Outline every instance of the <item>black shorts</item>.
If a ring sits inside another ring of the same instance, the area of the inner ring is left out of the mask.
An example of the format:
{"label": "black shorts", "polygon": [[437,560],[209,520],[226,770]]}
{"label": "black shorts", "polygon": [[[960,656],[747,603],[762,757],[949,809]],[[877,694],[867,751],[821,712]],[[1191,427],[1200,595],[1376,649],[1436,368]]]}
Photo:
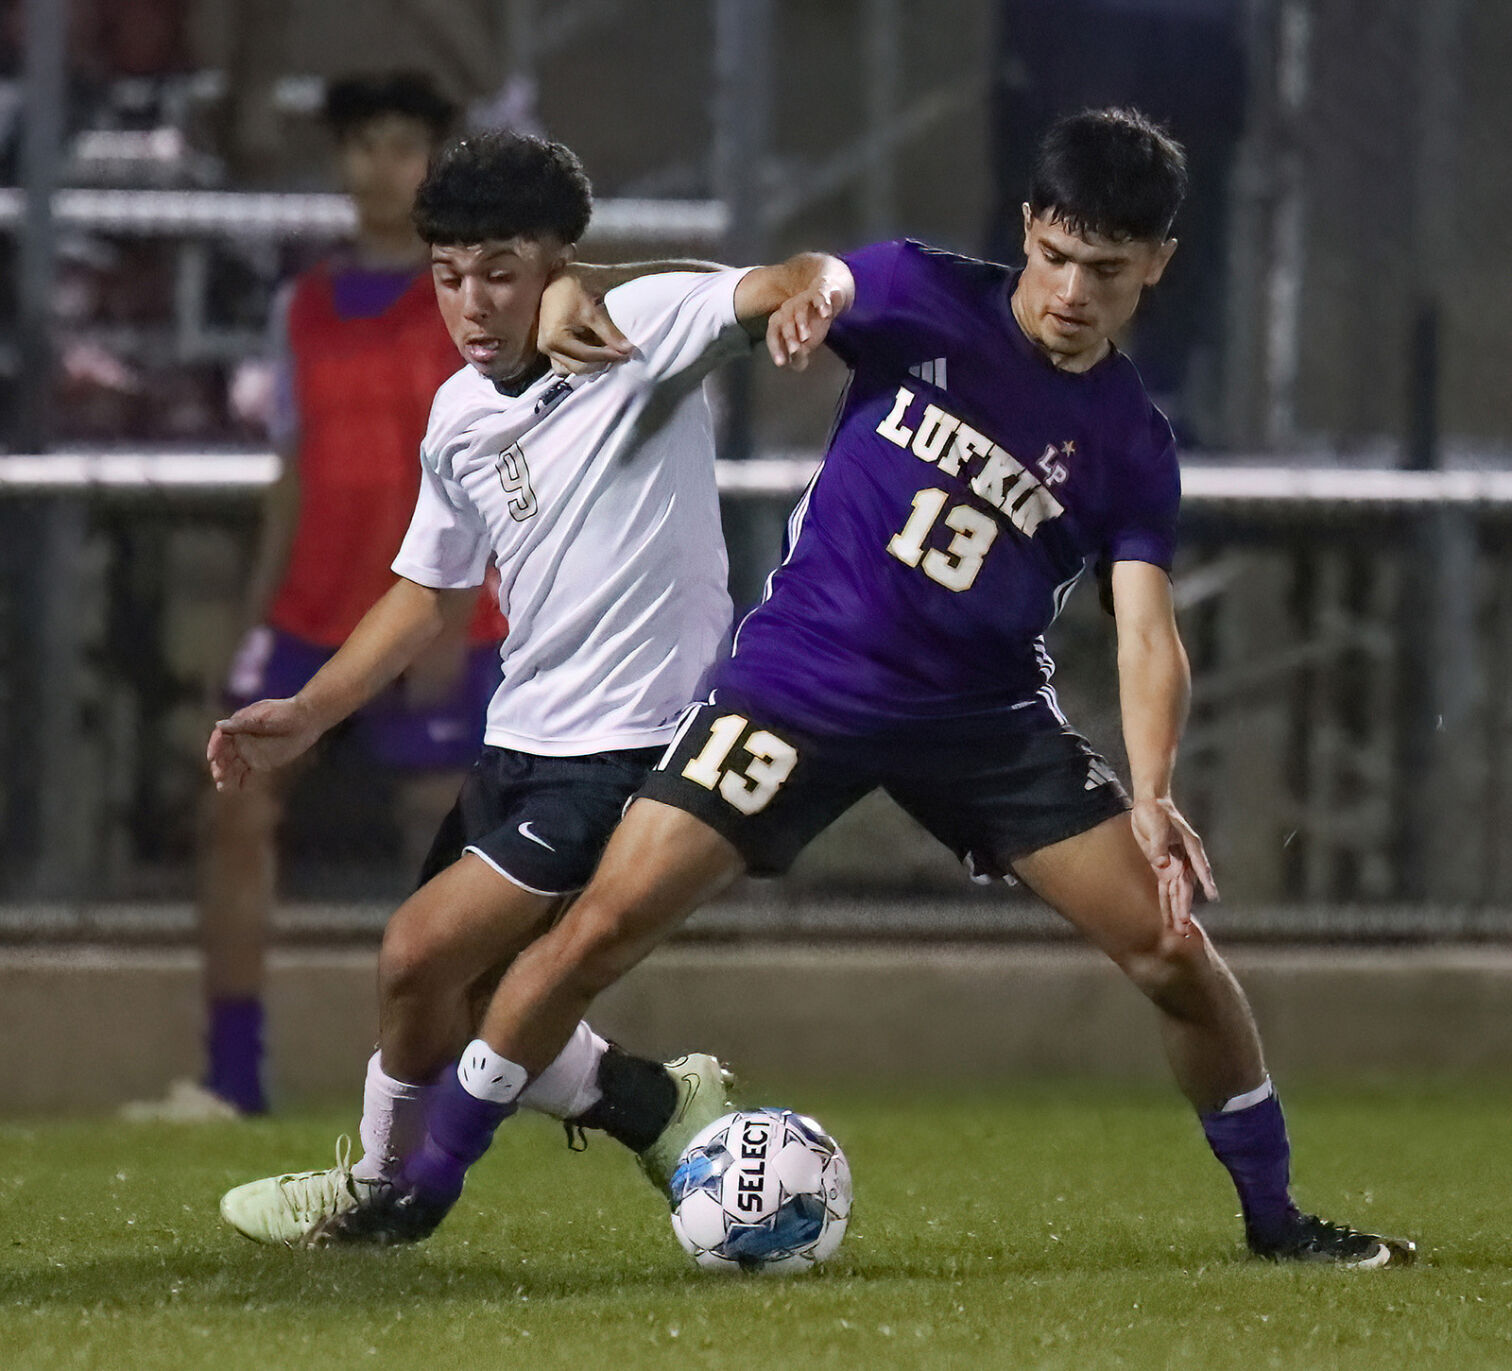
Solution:
{"label": "black shorts", "polygon": [[662,749],[648,748],[570,757],[543,756],[486,746],[463,782],[456,804],[443,820],[418,882],[422,885],[471,850],[511,882],[534,894],[559,895],[576,892],[586,885],[616,824]]}
{"label": "black shorts", "polygon": [[879,787],[964,862],[974,879],[1011,878],[1012,862],[1041,848],[1083,832],[1128,809],[1128,798],[1108,763],[1048,705],[1037,700],[989,728],[941,730],[892,741],[822,737],[763,720],[759,712],[722,693],[717,700],[694,706],[638,794],[691,812],[733,843],[754,876],[781,875],[810,841],[861,797]]}

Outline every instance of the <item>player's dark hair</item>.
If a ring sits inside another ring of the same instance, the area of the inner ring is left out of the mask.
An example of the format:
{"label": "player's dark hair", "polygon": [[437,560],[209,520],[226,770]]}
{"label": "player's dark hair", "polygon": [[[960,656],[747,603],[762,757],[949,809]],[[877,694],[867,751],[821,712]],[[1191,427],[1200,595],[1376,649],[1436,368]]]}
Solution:
{"label": "player's dark hair", "polygon": [[444,95],[430,76],[419,71],[395,71],[386,73],[350,75],[330,82],[326,91],[323,113],[326,124],[338,140],[345,139],[367,122],[383,115],[398,114],[417,120],[427,127],[434,142],[438,144],[453,132],[459,112],[458,106]]}
{"label": "player's dark hair", "polygon": [[1050,219],[1078,235],[1094,234],[1113,240],[1132,239],[1162,241],[1167,238],[1187,188],[1186,156],[1182,146],[1138,110],[1126,108],[1086,110],[1059,120],[1042,141],[1032,175],[1029,203],[1033,216]]}
{"label": "player's dark hair", "polygon": [[437,154],[416,196],[413,218],[421,238],[430,244],[456,245],[516,237],[537,238],[552,234],[564,243],[576,243],[586,228],[592,213],[592,187],[576,155],[562,144],[508,131],[489,131],[452,141]]}

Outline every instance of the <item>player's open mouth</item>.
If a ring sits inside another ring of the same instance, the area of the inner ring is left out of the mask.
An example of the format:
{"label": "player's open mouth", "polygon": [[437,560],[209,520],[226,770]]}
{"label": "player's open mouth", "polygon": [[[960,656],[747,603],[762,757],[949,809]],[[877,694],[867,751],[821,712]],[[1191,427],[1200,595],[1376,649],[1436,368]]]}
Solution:
{"label": "player's open mouth", "polygon": [[1050,316],[1062,331],[1074,331],[1088,326],[1088,321],[1078,318],[1054,312],[1051,312]]}
{"label": "player's open mouth", "polygon": [[497,359],[500,351],[500,341],[496,338],[485,336],[476,336],[464,340],[463,351],[468,360],[474,364],[483,365],[490,363]]}

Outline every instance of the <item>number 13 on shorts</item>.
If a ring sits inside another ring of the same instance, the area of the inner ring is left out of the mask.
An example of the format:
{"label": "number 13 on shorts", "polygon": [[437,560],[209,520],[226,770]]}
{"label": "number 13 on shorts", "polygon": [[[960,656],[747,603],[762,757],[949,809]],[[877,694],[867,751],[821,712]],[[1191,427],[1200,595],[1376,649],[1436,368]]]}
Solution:
{"label": "number 13 on shorts", "polygon": [[682,777],[719,794],[742,814],[753,815],[765,808],[792,771],[798,759],[798,752],[790,744],[763,728],[750,732],[732,763],[730,758],[750,726],[746,717],[731,714],[722,716],[711,725],[707,744],[682,768]]}

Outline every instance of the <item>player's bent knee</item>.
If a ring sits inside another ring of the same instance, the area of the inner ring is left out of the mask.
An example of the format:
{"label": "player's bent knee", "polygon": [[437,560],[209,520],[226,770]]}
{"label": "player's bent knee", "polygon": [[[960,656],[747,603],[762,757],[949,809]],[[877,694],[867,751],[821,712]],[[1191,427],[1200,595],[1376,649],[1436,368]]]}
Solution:
{"label": "player's bent knee", "polygon": [[1203,931],[1194,925],[1190,933],[1183,935],[1166,928],[1115,958],[1120,967],[1141,992],[1158,1004],[1175,995],[1185,995],[1190,987],[1206,979],[1214,955]]}
{"label": "player's bent knee", "polygon": [[638,959],[623,941],[610,937],[603,937],[575,945],[567,970],[568,978],[582,995],[593,997],[612,986],[635,965]]}
{"label": "player's bent knee", "polygon": [[638,962],[643,954],[639,939],[634,936],[626,913],[609,906],[600,905],[576,909],[561,929],[563,936],[558,947],[558,974],[580,994],[591,998],[615,983]]}
{"label": "player's bent knee", "polygon": [[414,929],[396,920],[385,933],[379,956],[379,995],[387,1002],[420,998],[436,993],[444,984],[446,967],[441,950],[423,929]]}

